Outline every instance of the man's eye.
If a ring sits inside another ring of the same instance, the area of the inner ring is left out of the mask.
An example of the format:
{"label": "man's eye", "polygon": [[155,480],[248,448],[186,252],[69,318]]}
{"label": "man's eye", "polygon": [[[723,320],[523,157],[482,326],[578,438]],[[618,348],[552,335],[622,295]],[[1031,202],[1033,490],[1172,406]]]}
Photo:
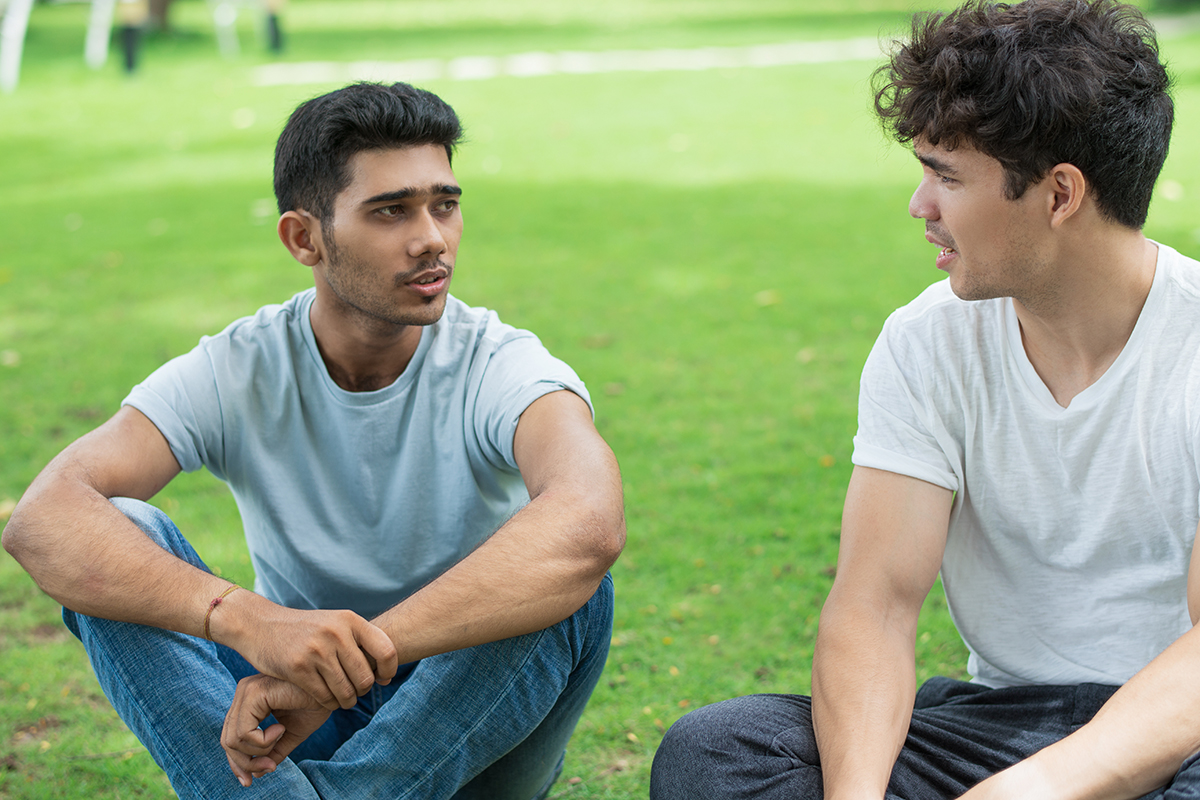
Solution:
{"label": "man's eye", "polygon": [[388,206],[378,209],[378,213],[386,217],[392,217],[399,216],[402,212],[401,206],[396,205]]}
{"label": "man's eye", "polygon": [[447,212],[453,211],[458,205],[458,201],[454,200],[446,200],[436,206],[436,209],[440,211]]}

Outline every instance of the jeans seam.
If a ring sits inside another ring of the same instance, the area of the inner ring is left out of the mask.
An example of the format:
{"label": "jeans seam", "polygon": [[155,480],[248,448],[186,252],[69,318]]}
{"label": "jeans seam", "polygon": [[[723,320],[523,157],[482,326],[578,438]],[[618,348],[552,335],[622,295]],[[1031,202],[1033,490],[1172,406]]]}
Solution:
{"label": "jeans seam", "polygon": [[[181,768],[188,766],[189,762],[185,761],[165,739],[156,735],[156,745],[163,753],[164,759],[169,758],[174,769],[168,770],[160,764],[161,768],[169,775],[184,779],[184,786],[197,797],[206,797],[202,788],[192,779],[191,770]],[[138,714],[144,727],[148,730],[158,731],[158,726],[153,724],[152,716],[146,710],[140,698],[132,692],[128,697],[128,701],[134,712]],[[112,674],[119,675],[122,681],[128,685],[135,685],[120,659],[111,659],[106,651],[104,657]]]}

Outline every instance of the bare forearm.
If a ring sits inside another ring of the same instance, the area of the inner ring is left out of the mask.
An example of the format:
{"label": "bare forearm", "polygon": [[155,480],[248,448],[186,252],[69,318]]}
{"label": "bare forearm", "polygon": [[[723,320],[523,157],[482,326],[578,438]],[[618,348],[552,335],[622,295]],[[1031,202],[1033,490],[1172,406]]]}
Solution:
{"label": "bare forearm", "polygon": [[155,626],[196,635],[201,634],[205,605],[229,584],[169,554],[152,541],[97,490],[69,472],[51,467],[29,488],[4,531],[4,545],[47,594],[66,607],[88,615]]}
{"label": "bare forearm", "polygon": [[813,677],[813,718],[820,757],[826,800],[882,800],[893,766],[905,739],[913,707],[915,678],[912,634],[890,628],[882,615],[849,611],[831,614],[823,614],[814,660]]}
{"label": "bare forearm", "polygon": [[410,661],[453,650],[540,630],[567,618],[589,600],[618,554],[625,539],[619,490],[589,498],[569,493],[546,492],[533,500],[475,552],[414,595],[373,621],[392,637],[403,661]]}
{"label": "bare forearm", "polygon": [[1092,721],[1071,735],[973,788],[963,798],[971,800],[1038,800],[1043,797],[1058,800],[1124,800],[1139,797],[1165,784],[1187,758],[1200,750],[1200,690],[1194,678],[1200,660],[1200,630],[1193,628],[1123,686],[1102,708]]}
{"label": "bare forearm", "polygon": [[282,607],[250,591],[233,591],[217,606],[210,604],[230,587],[228,582],[190,564],[163,549],[120,512],[104,495],[88,484],[47,473],[27,492],[5,532],[5,543],[47,593],[67,607],[82,614],[168,629],[195,636],[206,635],[240,652],[261,672],[296,684],[324,707],[349,706],[377,680],[389,680],[396,671],[395,651],[388,637],[351,611],[303,611]]}

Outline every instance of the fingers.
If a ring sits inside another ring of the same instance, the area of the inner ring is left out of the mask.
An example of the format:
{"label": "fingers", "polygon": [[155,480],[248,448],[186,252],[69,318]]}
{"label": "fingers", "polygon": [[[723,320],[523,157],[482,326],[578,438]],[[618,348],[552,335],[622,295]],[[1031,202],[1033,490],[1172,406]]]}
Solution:
{"label": "fingers", "polygon": [[356,631],[358,644],[367,659],[371,662],[369,666],[372,670],[372,681],[387,684],[396,674],[398,667],[398,654],[394,644],[391,639],[383,630],[364,620],[364,624]]}
{"label": "fingers", "polygon": [[232,772],[243,787],[251,786],[253,779],[262,777],[276,770],[277,764],[271,757],[260,757],[251,759],[225,751]]}
{"label": "fingers", "polygon": [[356,613],[346,610],[332,611],[328,610],[304,611],[272,607],[280,617],[261,629],[269,633],[255,642],[256,651],[246,656],[261,672],[300,687],[325,709],[350,708],[378,681],[386,683],[394,677],[398,666],[396,649],[388,635]]}
{"label": "fingers", "polygon": [[357,702],[357,698],[365,694],[378,681],[386,684],[396,673],[398,666],[398,656],[394,645],[386,633],[361,617],[355,616],[352,621],[353,643],[350,647],[338,646],[336,668],[319,667],[325,687],[343,708],[352,708]]}
{"label": "fingers", "polygon": [[[253,780],[274,771],[296,747],[323,724],[329,718],[329,711],[314,707],[314,700],[307,692],[293,684],[260,674],[248,677],[239,682],[223,725],[221,743],[232,771],[243,787],[250,786]],[[272,713],[278,721],[264,731],[257,727]]]}
{"label": "fingers", "polygon": [[331,665],[326,662],[321,662],[317,668],[316,680],[319,689],[326,697],[325,701],[317,694],[312,695],[326,710],[333,710],[339,707],[346,709],[352,708],[356,705],[359,694],[355,685],[347,677],[347,673],[340,653],[335,653],[337,660]]}
{"label": "fingers", "polygon": [[[221,743],[232,771],[242,786],[250,786],[253,778],[260,777],[274,770],[278,763],[270,756],[285,731],[284,726],[277,723],[262,731],[258,726],[270,711],[259,716],[257,712],[251,710],[254,706],[254,701],[240,700],[235,694],[235,701],[227,713],[221,736]],[[239,693],[243,690],[239,683]]]}

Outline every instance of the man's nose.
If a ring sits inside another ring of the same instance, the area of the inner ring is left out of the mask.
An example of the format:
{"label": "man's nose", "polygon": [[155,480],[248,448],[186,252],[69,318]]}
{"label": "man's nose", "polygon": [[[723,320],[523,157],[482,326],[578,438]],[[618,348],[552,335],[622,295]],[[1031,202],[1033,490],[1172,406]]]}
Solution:
{"label": "man's nose", "polygon": [[417,257],[427,254],[436,256],[446,251],[447,247],[446,241],[440,226],[435,218],[427,209],[417,215],[415,222],[417,226],[409,245],[409,255]]}
{"label": "man's nose", "polygon": [[937,206],[932,201],[930,189],[927,180],[922,180],[910,198],[909,207],[909,212],[912,217],[929,220],[938,218]]}

